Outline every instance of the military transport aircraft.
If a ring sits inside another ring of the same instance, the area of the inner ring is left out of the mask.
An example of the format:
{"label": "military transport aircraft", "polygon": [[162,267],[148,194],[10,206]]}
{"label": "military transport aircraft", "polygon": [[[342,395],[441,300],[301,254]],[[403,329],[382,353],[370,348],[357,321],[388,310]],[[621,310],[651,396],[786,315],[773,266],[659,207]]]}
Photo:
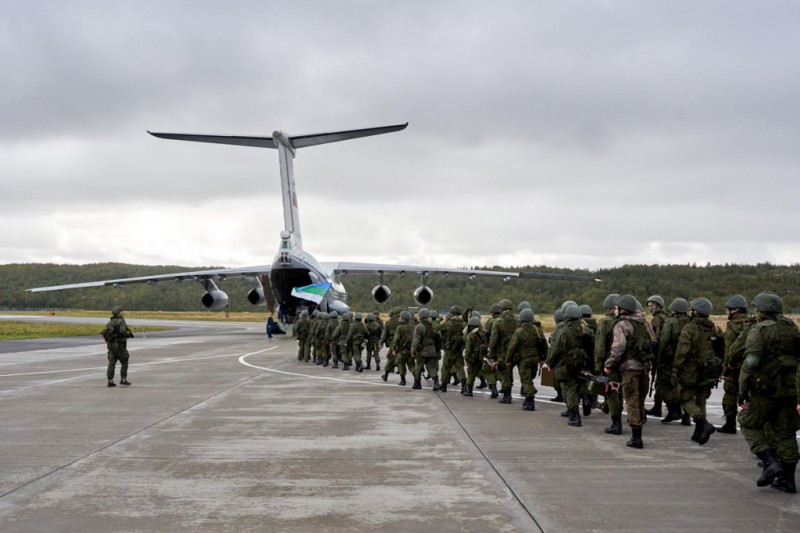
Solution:
{"label": "military transport aircraft", "polygon": [[[321,311],[348,311],[346,290],[338,280],[340,276],[350,273],[371,273],[378,276],[378,283],[371,292],[376,303],[385,303],[390,299],[391,291],[384,281],[384,273],[411,274],[420,275],[420,285],[414,292],[415,301],[420,305],[428,305],[432,300],[434,291],[427,285],[431,274],[442,275],[492,276],[504,279],[519,278],[593,282],[598,280],[589,277],[535,272],[513,272],[420,266],[343,262],[321,263],[303,249],[293,168],[293,159],[298,149],[316,145],[400,131],[408,127],[406,123],[390,126],[294,136],[275,130],[271,137],[191,134],[147,132],[158,138],[277,149],[279,158],[284,220],[284,229],[280,234],[279,249],[271,264],[248,267],[219,269],[79,283],[27,289],[34,292],[106,286],[122,287],[126,284],[192,280],[199,282],[206,291],[200,300],[205,307],[215,309],[226,307],[229,300],[228,294],[219,289],[215,281],[238,276],[249,281],[251,289],[245,297],[252,305],[268,305],[272,310],[281,302],[290,323],[302,310],[318,307]],[[296,289],[311,285],[324,288],[314,302],[297,294]]]}

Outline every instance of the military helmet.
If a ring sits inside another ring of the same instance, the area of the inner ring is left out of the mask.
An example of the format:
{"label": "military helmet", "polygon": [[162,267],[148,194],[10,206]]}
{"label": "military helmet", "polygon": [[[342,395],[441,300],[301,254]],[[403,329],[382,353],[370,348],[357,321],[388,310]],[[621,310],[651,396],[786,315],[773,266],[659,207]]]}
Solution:
{"label": "military helmet", "polygon": [[679,313],[687,314],[689,309],[689,304],[687,300],[679,297],[674,299],[669,306],[669,310],[674,312]]}
{"label": "military helmet", "polygon": [[420,319],[425,319],[430,317],[430,311],[426,308],[420,308],[417,314]]}
{"label": "military helmet", "polygon": [[564,320],[564,311],[560,309],[558,309],[554,311],[554,319],[556,323],[561,322]]}
{"label": "military helmet", "polygon": [[581,312],[584,317],[590,317],[593,313],[591,307],[587,304],[581,304],[580,307]]}
{"label": "military helmet", "polygon": [[124,310],[122,306],[116,306],[112,308],[112,315],[115,316],[119,315]]}
{"label": "military helmet", "polygon": [[501,311],[500,307],[496,302],[495,304],[491,304],[490,308],[490,312],[492,315],[499,314]]}
{"label": "military helmet", "polygon": [[531,304],[527,301],[523,301],[518,304],[518,309],[520,312],[524,309],[531,309]]}
{"label": "military helmet", "polygon": [[783,313],[783,303],[781,298],[774,293],[766,292],[762,292],[755,296],[752,302],[753,307],[758,311],[762,313]]}
{"label": "military helmet", "polygon": [[430,310],[430,318],[435,319],[439,317],[439,314],[437,310]]}
{"label": "military helmet", "polygon": [[563,302],[561,306],[561,309],[565,311],[566,311],[567,308],[572,305],[577,305],[576,301],[568,300],[564,302]]}
{"label": "military helmet", "polygon": [[522,322],[532,322],[534,317],[534,313],[531,309],[525,308],[527,309],[523,309],[520,311],[519,320]]}
{"label": "military helmet", "polygon": [[621,295],[614,293],[610,293],[605,298],[603,303],[603,307],[607,309],[612,309],[615,305],[616,299]]}
{"label": "military helmet", "polygon": [[352,317],[351,313],[348,311],[349,312],[344,312],[342,315],[342,320],[345,321],[350,321]]}
{"label": "military helmet", "polygon": [[357,321],[361,321],[362,319],[362,314],[361,312],[357,312],[355,315],[355,320]]}
{"label": "military helmet", "polygon": [[461,307],[458,305],[452,305],[449,312],[451,314],[457,315],[461,315],[463,311]]}
{"label": "military helmet", "polygon": [[735,294],[728,298],[725,303],[724,307],[732,309],[738,308],[747,309],[747,305],[746,298],[739,294]]}
{"label": "military helmet", "polygon": [[320,311],[317,317],[320,320],[324,320],[328,318],[328,313],[323,311]]}
{"label": "military helmet", "polygon": [[395,316],[399,315],[402,310],[400,307],[393,307],[390,312],[390,316]]}
{"label": "military helmet", "polygon": [[509,310],[513,309],[513,305],[511,301],[508,299],[501,299],[498,303],[499,308],[503,311]]}
{"label": "military helmet", "polygon": [[309,314],[307,310],[303,310],[300,314],[301,317],[309,316]]}
{"label": "military helmet", "polygon": [[476,310],[473,310],[471,314],[471,317],[476,317],[480,318],[480,312]]}
{"label": "military helmet", "polygon": [[649,297],[646,301],[646,303],[652,302],[656,303],[662,307],[662,308],[665,307],[665,302],[663,298],[659,295],[654,295]]}
{"label": "military helmet", "polygon": [[374,321],[375,319],[373,313],[367,313],[365,319],[368,322]]}
{"label": "military helmet", "polygon": [[334,310],[329,313],[329,317],[334,319],[338,318],[339,314],[338,312]]}
{"label": "military helmet", "polygon": [[579,306],[575,305],[569,305],[564,311],[564,315],[566,319],[580,319],[582,316],[582,314]]}
{"label": "military helmet", "polygon": [[624,294],[617,297],[614,305],[619,308],[627,311],[631,313],[635,312],[637,309],[637,305],[638,303],[635,297],[629,294]]}
{"label": "military helmet", "polygon": [[471,326],[476,326],[480,327],[481,325],[481,321],[479,316],[473,316],[469,318],[468,325]]}
{"label": "military helmet", "polygon": [[406,310],[401,311],[399,314],[400,319],[406,321],[410,321],[412,316],[410,312]]}
{"label": "military helmet", "polygon": [[711,315],[713,308],[712,303],[708,299],[704,298],[694,298],[690,303],[690,308],[696,313],[707,317]]}

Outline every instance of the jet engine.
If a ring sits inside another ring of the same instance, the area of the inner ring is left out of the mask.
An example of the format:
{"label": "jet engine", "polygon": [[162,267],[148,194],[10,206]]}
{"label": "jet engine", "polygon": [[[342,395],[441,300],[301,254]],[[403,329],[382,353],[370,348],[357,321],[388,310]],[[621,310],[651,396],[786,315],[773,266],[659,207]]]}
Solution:
{"label": "jet engine", "polygon": [[264,305],[266,301],[264,293],[263,288],[256,289],[252,289],[248,292],[247,296],[247,300],[253,305]]}
{"label": "jet engine", "polygon": [[376,303],[381,304],[388,302],[391,296],[391,292],[388,286],[381,284],[376,286],[372,290],[372,298]]}
{"label": "jet engine", "polygon": [[432,300],[433,296],[433,292],[431,288],[425,285],[422,285],[414,291],[414,298],[417,304],[421,306],[425,306],[429,304]]}
{"label": "jet engine", "polygon": [[213,289],[204,294],[201,300],[202,304],[207,308],[218,309],[225,307],[229,301],[228,295],[224,292],[218,289]]}

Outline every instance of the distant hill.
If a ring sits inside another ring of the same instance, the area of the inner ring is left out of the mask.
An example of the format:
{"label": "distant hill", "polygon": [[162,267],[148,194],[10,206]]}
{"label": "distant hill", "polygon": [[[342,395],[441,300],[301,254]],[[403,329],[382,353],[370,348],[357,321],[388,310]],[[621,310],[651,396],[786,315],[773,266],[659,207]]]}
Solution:
{"label": "distant hill", "polygon": [[[595,284],[514,279],[505,283],[496,279],[430,276],[428,284],[434,291],[434,309],[446,310],[453,304],[484,310],[502,298],[509,298],[516,304],[523,300],[530,301],[536,313],[550,313],[567,299],[589,304],[597,314],[602,312],[601,305],[607,293],[632,293],[643,302],[652,294],[661,294],[668,304],[675,297],[692,298],[702,296],[712,300],[715,313],[722,313],[725,300],[732,294],[741,293],[750,301],[759,291],[772,290],[783,298],[787,311],[800,312],[800,265],[781,266],[764,263],[756,265],[631,265],[594,271],[559,269],[543,266],[499,267],[473,267],[485,269],[570,273],[601,278],[604,282]],[[42,264],[0,264],[0,309],[78,309],[105,310],[119,304],[131,310],[189,311],[201,308],[202,287],[194,282],[129,285],[121,289],[109,287],[39,293],[26,292],[26,288],[215,268],[219,267],[146,266],[117,263],[98,263],[86,265]],[[392,299],[385,305],[374,304],[370,291],[378,282],[377,276],[351,274],[342,279],[348,289],[350,305],[357,310],[378,310],[384,312],[395,306],[414,306],[412,291],[420,284],[417,276],[385,275],[385,281],[392,291]],[[217,283],[230,297],[232,309],[238,311],[255,309],[245,300],[250,285],[244,280],[231,279]]]}

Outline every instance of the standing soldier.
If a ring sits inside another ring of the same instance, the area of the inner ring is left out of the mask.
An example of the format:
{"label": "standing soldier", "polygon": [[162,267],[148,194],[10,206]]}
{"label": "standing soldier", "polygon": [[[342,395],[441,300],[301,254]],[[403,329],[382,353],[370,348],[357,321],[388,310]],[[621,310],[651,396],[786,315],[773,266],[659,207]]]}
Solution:
{"label": "standing soldier", "polygon": [[652,361],[652,340],[650,336],[645,315],[642,311],[637,311],[637,301],[631,294],[623,294],[616,299],[614,312],[617,319],[613,327],[613,338],[609,355],[604,365],[604,372],[608,377],[620,372],[622,376],[621,387],[628,413],[628,421],[633,435],[626,445],[631,448],[643,449],[642,427],[646,419],[643,407],[649,384],[648,368]]}
{"label": "standing soldier", "polygon": [[724,393],[722,404],[725,422],[722,426],[716,427],[717,432],[729,434],[737,434],[736,419],[737,415],[740,368],[742,360],[743,350],[737,350],[738,345],[744,348],[743,342],[737,344],[736,340],[743,336],[746,341],[746,334],[752,326],[751,319],[747,313],[747,303],[744,296],[737,294],[728,298],[725,304],[728,320],[724,334],[725,348],[725,358],[723,362],[723,385]]}
{"label": "standing soldier", "polygon": [[[443,392],[447,392],[448,381],[451,373],[456,374],[456,378],[462,385],[462,392],[464,392],[466,384],[463,362],[464,337],[463,332],[465,325],[461,317],[462,309],[457,305],[453,305],[444,323],[441,327],[440,331],[444,353],[441,369],[442,382],[437,389]],[[461,361],[460,366],[455,363]]]}
{"label": "standing soldier", "polygon": [[464,358],[467,369],[466,391],[464,392],[464,396],[473,397],[473,388],[476,377],[481,376],[485,373],[490,384],[490,389],[492,392],[492,398],[497,397],[496,381],[493,370],[486,362],[488,355],[488,341],[487,336],[481,325],[480,316],[473,316],[469,318],[465,340]]}
{"label": "standing soldier", "polygon": [[[406,386],[406,376],[413,338],[414,327],[411,323],[411,313],[406,310],[398,313],[396,317],[398,322],[391,340],[391,344],[388,351],[387,360],[391,359],[397,366],[400,377],[399,385]],[[388,362],[381,379],[388,380],[389,364]]]}
{"label": "standing soldier", "polygon": [[656,377],[660,386],[663,402],[667,405],[668,412],[665,418],[660,421],[665,424],[674,421],[680,420],[683,425],[690,426],[691,422],[688,414],[684,416],[681,404],[680,389],[674,364],[674,360],[681,331],[685,325],[689,323],[689,302],[683,298],[675,298],[669,306],[672,316],[668,318],[664,324],[659,341],[656,359],[657,370]]}
{"label": "standing soldier", "polygon": [[339,316],[337,311],[330,311],[326,326],[325,337],[331,359],[333,360],[332,368],[337,369],[340,356],[337,343],[333,336],[337,329],[340,321]]}
{"label": "standing soldier", "polygon": [[534,323],[534,315],[532,309],[526,308],[520,312],[519,318],[521,325],[513,334],[509,344],[506,362],[510,371],[517,365],[522,389],[522,394],[525,398],[522,409],[535,412],[535,395],[537,391],[533,382],[538,370],[539,364],[545,360],[547,353],[547,341],[539,323]]}
{"label": "standing soldier", "polygon": [[312,360],[315,364],[322,364],[319,347],[317,343],[316,330],[317,332],[320,322],[319,317],[321,312],[316,309],[310,314],[310,320],[309,337],[308,341],[310,348],[310,352]]}
{"label": "standing soldier", "polygon": [[[613,339],[613,327],[617,320],[614,309],[616,300],[620,294],[609,293],[604,300],[603,306],[607,311],[604,317],[599,321],[597,330],[595,334],[594,366],[595,374],[603,374],[604,365],[609,355]],[[610,427],[605,429],[606,434],[622,435],[622,425],[621,421],[622,411],[622,392],[606,388],[605,393],[605,399],[601,407],[604,412],[610,413],[612,422]],[[622,379],[620,373],[616,372],[608,377],[621,384]]]}
{"label": "standing soldier", "polygon": [[411,353],[415,360],[415,365],[414,374],[415,380],[412,388],[417,389],[421,389],[421,383],[423,368],[427,371],[428,375],[433,379],[434,391],[439,383],[438,368],[437,362],[441,352],[441,338],[434,328],[433,324],[430,319],[430,311],[426,308],[421,308],[418,313],[420,321],[414,329]]}
{"label": "standing soldier", "polygon": [[379,342],[381,331],[379,324],[376,321],[373,313],[368,313],[366,316],[366,322],[365,326],[367,331],[365,342],[366,350],[366,369],[371,371],[371,361],[374,356],[376,367],[376,371],[380,371],[380,358],[379,354],[380,346]]}
{"label": "standing soldier", "polygon": [[554,379],[558,381],[568,410],[561,415],[569,417],[568,426],[581,427],[582,423],[579,411],[580,398],[579,393],[579,381],[578,377],[581,371],[585,369],[589,362],[594,343],[594,338],[590,329],[581,319],[581,312],[579,307],[574,304],[568,306],[564,312],[564,323],[555,339],[551,336],[551,344],[547,360],[547,365],[554,370]]}
{"label": "standing soldier", "polygon": [[696,298],[690,302],[691,321],[681,330],[674,362],[681,388],[680,397],[684,409],[695,422],[695,429],[691,439],[701,445],[705,444],[717,429],[706,419],[706,401],[710,397],[712,385],[718,381],[722,371],[722,361],[724,354],[724,341],[722,331],[709,318],[712,312],[712,303],[704,298]]}
{"label": "standing soldier", "polygon": [[[652,316],[651,324],[656,341],[659,341],[664,324],[669,317],[665,310],[665,300],[659,295],[653,295],[648,298],[646,302],[647,307]],[[657,377],[657,365],[653,365],[651,379],[654,383],[655,392],[654,397],[654,406],[649,410],[645,411],[647,415],[658,417],[662,417],[662,392]],[[657,354],[658,350],[657,345],[653,351]]]}
{"label": "standing soldier", "polygon": [[501,311],[500,317],[494,320],[492,324],[492,330],[489,341],[489,357],[498,362],[497,367],[502,386],[501,392],[504,396],[498,402],[511,405],[511,391],[513,384],[513,375],[510,370],[506,367],[505,362],[507,358],[508,345],[514,332],[517,328],[519,324],[518,320],[511,312],[513,305],[511,301],[507,299],[502,299],[498,304]]}
{"label": "standing soldier", "polygon": [[[349,348],[347,338],[350,328],[350,312],[346,311],[341,314],[341,318],[337,326],[332,335],[332,342],[336,344],[338,356],[343,362],[342,370],[346,371],[350,369],[352,358],[352,354]],[[333,368],[337,368],[335,364]]]}
{"label": "standing soldier", "polygon": [[365,325],[362,321],[362,315],[359,311],[355,316],[348,331],[346,343],[349,348],[356,365],[356,372],[363,372],[362,353],[364,346],[364,342],[367,335],[367,330]]}
{"label": "standing soldier", "polygon": [[293,334],[297,340],[298,344],[298,353],[297,355],[298,361],[309,361],[309,346],[310,321],[307,309],[303,310],[300,315],[300,317],[294,325],[293,328]]}
{"label": "standing soldier", "polygon": [[[400,322],[399,316],[401,312],[400,307],[393,307],[389,313],[389,318],[384,326],[380,339],[380,343],[388,348],[390,348],[393,340],[394,333]],[[387,359],[385,365],[385,374],[387,374],[394,371],[396,366],[395,355],[393,351],[389,349],[387,355]]]}
{"label": "standing soldier", "polygon": [[108,353],[107,382],[107,387],[113,387],[117,385],[113,381],[115,372],[116,362],[120,361],[120,385],[131,385],[127,378],[129,355],[127,348],[127,340],[134,337],[133,333],[127,326],[123,313],[123,307],[117,306],[112,309],[112,316],[102,332],[103,337],[107,344]]}
{"label": "standing soldier", "polygon": [[[763,462],[763,471],[756,484],[760,487],[769,485],[778,490],[789,493],[796,493],[796,466],[800,456],[796,437],[797,417],[800,413],[800,402],[798,398],[800,386],[797,370],[800,357],[800,333],[795,322],[783,315],[783,302],[776,294],[762,293],[754,298],[752,304],[755,309],[757,322],[747,335],[745,350],[746,357],[741,369],[739,383],[739,404],[742,409],[737,418],[751,451]],[[769,423],[773,438],[768,438],[764,430]]]}
{"label": "standing soldier", "polygon": [[326,312],[320,311],[316,320],[317,324],[314,335],[315,336],[316,352],[318,355],[318,360],[317,364],[321,364],[324,368],[329,365],[329,359],[330,355],[327,342],[325,336],[328,324],[328,313]]}

